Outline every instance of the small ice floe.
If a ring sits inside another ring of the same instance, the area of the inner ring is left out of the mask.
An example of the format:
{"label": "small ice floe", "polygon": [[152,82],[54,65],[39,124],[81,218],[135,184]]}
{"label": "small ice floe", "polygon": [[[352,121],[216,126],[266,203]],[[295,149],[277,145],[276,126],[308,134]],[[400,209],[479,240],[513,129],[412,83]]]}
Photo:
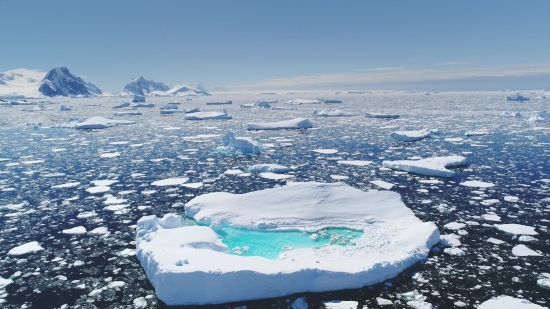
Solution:
{"label": "small ice floe", "polygon": [[119,109],[129,107],[131,103],[129,102],[124,102],[118,105],[113,106],[112,109]]}
{"label": "small ice floe", "polygon": [[504,117],[521,117],[521,115],[519,111],[505,111],[501,113],[501,116]]}
{"label": "small ice floe", "polygon": [[518,240],[521,242],[535,242],[538,240],[535,237],[523,235],[518,238]]}
{"label": "small ice floe", "polygon": [[56,185],[52,186],[52,189],[56,189],[71,188],[76,187],[80,185],[80,182],[69,182],[64,184]]}
{"label": "small ice floe", "polygon": [[507,202],[511,202],[514,203],[519,201],[519,198],[514,196],[504,196],[504,200]]}
{"label": "small ice floe", "polygon": [[453,234],[440,235],[440,244],[447,247],[457,247],[461,245],[462,244],[460,240],[461,236],[457,235],[453,233]]}
{"label": "small ice floe", "polygon": [[541,305],[534,304],[527,300],[519,298],[509,297],[511,296],[501,295],[503,296],[498,296],[484,302],[479,306],[478,305],[477,309],[548,309],[547,307],[539,306]]}
{"label": "small ice floe", "polygon": [[305,118],[297,118],[293,119],[276,122],[262,123],[247,123],[247,130],[267,130],[290,129],[297,129],[312,128],[313,126],[309,119]]}
{"label": "small ice floe", "polygon": [[314,116],[321,117],[349,117],[356,116],[356,114],[348,112],[341,110],[324,110],[318,111],[316,109],[313,113]]}
{"label": "small ice floe", "polygon": [[232,169],[230,170],[226,170],[224,173],[224,174],[229,175],[236,175],[241,174],[244,172],[238,169]]}
{"label": "small ice floe", "polygon": [[78,226],[73,228],[62,230],[62,234],[69,234],[71,235],[84,234],[87,232],[84,226]]}
{"label": "small ice floe", "polygon": [[331,178],[335,180],[345,180],[350,178],[348,176],[338,175],[330,175]]}
{"label": "small ice floe", "polygon": [[375,113],[366,113],[366,118],[382,118],[391,119],[395,119],[400,117],[401,116],[397,114],[393,114]]}
{"label": "small ice floe", "polygon": [[248,168],[248,171],[254,173],[268,173],[266,172],[273,173],[285,173],[287,172],[291,169],[285,166],[274,164],[255,164],[257,165],[253,165]]}
{"label": "small ice floe", "polygon": [[123,112],[115,112],[114,115],[117,116],[133,116],[142,115],[142,113],[140,112],[127,111]]}
{"label": "small ice floe", "polygon": [[120,156],[120,153],[118,152],[114,152],[112,153],[102,153],[100,156],[100,157],[105,158],[111,158]]}
{"label": "small ice floe", "polygon": [[255,154],[261,153],[261,150],[256,141],[252,140],[251,138],[245,137],[238,137],[232,132],[227,132],[222,138],[223,147],[219,147],[218,150],[226,151],[232,153]]}
{"label": "small ice floe", "polygon": [[379,187],[389,190],[395,185],[381,180],[374,180],[369,182],[372,183]]}
{"label": "small ice floe", "polygon": [[550,122],[550,112],[544,111],[537,111],[539,112],[535,112],[528,120],[530,122]]}
{"label": "small ice floe", "polygon": [[500,230],[510,234],[517,235],[538,235],[538,233],[536,232],[534,227],[518,224],[495,224],[494,227]]}
{"label": "small ice floe", "polygon": [[510,95],[505,98],[507,102],[508,101],[526,101],[531,99],[529,97],[525,97],[520,94],[521,93],[517,93],[514,95]]}
{"label": "small ice floe", "polygon": [[323,103],[319,100],[315,100],[301,99],[294,99],[284,102],[283,104],[297,105],[308,104],[318,104]]}
{"label": "small ice floe", "polygon": [[118,120],[110,119],[102,117],[93,117],[88,119],[78,118],[73,118],[69,119],[68,123],[60,125],[58,126],[63,127],[70,127],[78,129],[103,129],[115,126],[122,125],[128,125],[135,124],[135,121],[122,120]]}
{"label": "small ice floe", "polygon": [[501,221],[501,217],[495,214],[485,214],[481,216],[484,220],[489,221],[493,221],[497,222]]}
{"label": "small ice floe", "polygon": [[474,180],[470,181],[465,181],[460,183],[459,185],[464,186],[470,187],[485,188],[493,187],[496,186],[492,183]]}
{"label": "small ice floe", "polygon": [[150,184],[153,186],[177,186],[185,183],[190,179],[186,177],[181,177],[179,178],[171,178],[154,181],[154,182]]}
{"label": "small ice floe", "polygon": [[546,289],[550,289],[550,278],[542,278],[537,280],[537,285],[541,287]]}
{"label": "small ice floe", "polygon": [[451,222],[443,226],[446,228],[452,230],[459,230],[465,227],[467,225],[463,223],[453,222]]}
{"label": "small ice floe", "polygon": [[449,142],[453,142],[455,143],[464,141],[463,140],[463,138],[458,137],[456,138],[445,138],[444,140]]}
{"label": "small ice floe", "polygon": [[538,257],[542,256],[541,254],[533,250],[522,244],[518,245],[517,245],[512,248],[512,254],[515,254],[513,255],[521,257],[528,256],[538,256]]}
{"label": "small ice floe", "polygon": [[231,105],[232,103],[232,102],[230,99],[229,101],[225,101],[213,102],[207,102],[204,104],[209,105]]}
{"label": "small ice floe", "polygon": [[462,249],[455,247],[451,247],[453,248],[445,248],[443,252],[450,255],[459,256],[464,256],[465,254],[465,253]]}
{"label": "small ice floe", "polygon": [[316,149],[311,151],[323,154],[333,154],[338,153],[338,150],[336,149]]}
{"label": "small ice floe", "polygon": [[469,131],[465,133],[465,136],[482,136],[490,134],[488,131]]}
{"label": "small ice floe", "polygon": [[426,130],[400,131],[395,131],[390,134],[390,138],[397,141],[406,142],[413,142],[421,140],[429,137],[438,132],[438,130],[432,130],[424,129]]}
{"label": "small ice floe", "polygon": [[61,111],[72,111],[74,108],[71,106],[65,105],[61,105],[60,110]]}
{"label": "small ice floe", "polygon": [[110,191],[110,187],[108,186],[93,186],[95,187],[91,187],[85,190],[91,194],[97,194],[106,192]]}
{"label": "small ice floe", "polygon": [[337,163],[340,164],[348,165],[361,166],[366,166],[372,164],[372,161],[358,160],[338,160]]}
{"label": "small ice floe", "polygon": [[33,241],[33,242],[26,243],[22,245],[13,248],[8,251],[7,255],[16,256],[33,253],[38,252],[44,250],[44,248],[43,247],[39,245],[37,241]]}
{"label": "small ice floe", "polygon": [[506,242],[498,239],[497,239],[490,237],[492,238],[488,238],[487,241],[494,244],[499,245],[504,243]]}
{"label": "small ice floe", "polygon": [[98,227],[88,232],[88,234],[93,235],[103,235],[108,233],[109,232],[107,227]]}
{"label": "small ice floe", "polygon": [[184,117],[185,120],[214,120],[216,119],[221,120],[225,120],[232,119],[232,116],[228,115],[227,111],[223,108],[222,112],[211,111],[207,112],[201,112],[187,113]]}
{"label": "small ice floe", "polygon": [[358,306],[358,302],[354,301],[344,301],[334,300],[332,301],[323,303],[326,309],[356,309]]}
{"label": "small ice floe", "polygon": [[379,297],[377,297],[376,300],[377,305],[380,306],[388,306],[393,305],[393,301],[391,301],[391,300]]}
{"label": "small ice floe", "polygon": [[443,157],[435,157],[418,160],[382,161],[383,166],[391,169],[404,171],[421,175],[443,177],[453,177],[456,173],[446,168],[463,166],[466,165],[466,158],[462,156],[447,156]]}

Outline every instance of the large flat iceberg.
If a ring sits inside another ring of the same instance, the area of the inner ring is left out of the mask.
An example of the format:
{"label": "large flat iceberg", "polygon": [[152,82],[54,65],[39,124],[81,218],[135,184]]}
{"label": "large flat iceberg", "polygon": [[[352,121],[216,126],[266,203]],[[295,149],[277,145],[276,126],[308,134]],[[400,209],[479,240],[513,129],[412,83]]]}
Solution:
{"label": "large flat iceberg", "polygon": [[356,116],[355,114],[341,110],[323,110],[319,111],[315,110],[313,114],[314,116],[321,117],[349,117]]}
{"label": "large flat iceberg", "polygon": [[418,141],[431,136],[433,134],[437,132],[438,131],[433,130],[429,130],[425,129],[425,130],[402,131],[395,131],[390,134],[390,138],[397,141],[407,142],[411,142]]}
{"label": "large flat iceberg", "polygon": [[251,123],[247,124],[247,130],[268,130],[287,129],[291,129],[312,128],[313,127],[312,123],[306,118],[296,118],[294,119],[281,121],[277,122],[263,123]]}
{"label": "large flat iceberg", "polygon": [[212,111],[206,112],[199,112],[189,113],[184,116],[185,121],[186,120],[199,120],[220,119],[232,119],[232,116],[228,115],[227,111],[225,109],[221,112]]}
{"label": "large flat iceberg", "polygon": [[[136,238],[137,256],[159,298],[168,305],[188,305],[221,303],[283,296],[295,293],[327,291],[362,287],[389,279],[426,257],[431,247],[439,242],[439,232],[435,224],[422,222],[402,201],[398,193],[387,191],[375,191],[365,192],[351,187],[343,183],[326,183],[306,182],[242,194],[219,192],[202,195],[191,200],[185,206],[186,215],[198,222],[200,226],[182,226],[180,217],[171,213],[160,220],[154,216],[143,217],[138,222]],[[360,237],[353,240],[355,246],[328,245],[315,247],[313,237],[311,247],[282,251],[277,259],[270,259],[258,256],[242,256],[230,253],[228,246],[221,242],[215,232],[225,227],[237,228],[252,231],[262,231],[269,234],[295,231],[312,232],[330,228],[344,228],[363,231]]]}
{"label": "large flat iceberg", "polygon": [[453,177],[455,173],[446,168],[462,166],[466,164],[466,158],[462,156],[446,156],[444,157],[434,157],[417,160],[383,161],[383,166],[389,168],[427,176],[448,177]]}

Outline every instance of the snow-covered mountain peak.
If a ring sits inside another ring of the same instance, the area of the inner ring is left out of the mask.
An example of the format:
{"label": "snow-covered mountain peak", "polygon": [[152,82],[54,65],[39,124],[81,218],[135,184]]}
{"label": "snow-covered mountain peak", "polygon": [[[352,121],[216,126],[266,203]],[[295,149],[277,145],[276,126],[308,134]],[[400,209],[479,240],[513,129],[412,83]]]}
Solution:
{"label": "snow-covered mountain peak", "polygon": [[94,85],[86,82],[81,78],[74,75],[65,67],[57,67],[50,70],[46,75],[42,81],[42,83],[39,88],[40,93],[46,96],[93,96],[102,94],[101,90]]}
{"label": "snow-covered mountain peak", "polygon": [[132,79],[129,83],[125,85],[124,89],[124,93],[132,94],[137,95],[147,95],[152,92],[157,91],[166,91],[170,89],[170,88],[161,82],[156,82],[153,80],[148,80],[141,76]]}

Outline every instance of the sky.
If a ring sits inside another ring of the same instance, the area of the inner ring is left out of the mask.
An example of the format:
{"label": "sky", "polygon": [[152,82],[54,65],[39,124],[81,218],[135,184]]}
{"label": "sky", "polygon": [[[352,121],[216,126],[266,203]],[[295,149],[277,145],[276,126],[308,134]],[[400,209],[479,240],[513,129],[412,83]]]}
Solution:
{"label": "sky", "polygon": [[304,89],[370,90],[377,89],[410,90],[485,90],[550,88],[550,0],[487,0],[437,1],[427,0],[359,1],[213,0],[187,1],[116,0],[51,0],[0,0],[0,72],[20,68],[48,70],[57,66],[66,66],[73,73],[109,92],[120,92],[133,77],[142,76],[172,86],[186,82],[201,81],[234,89],[276,89],[281,90]]}

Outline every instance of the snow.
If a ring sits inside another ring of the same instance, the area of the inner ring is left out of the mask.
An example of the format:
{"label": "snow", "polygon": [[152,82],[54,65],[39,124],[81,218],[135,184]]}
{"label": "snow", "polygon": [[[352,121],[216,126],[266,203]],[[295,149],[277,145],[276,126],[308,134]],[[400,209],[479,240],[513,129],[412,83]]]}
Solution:
{"label": "snow", "polygon": [[386,118],[393,119],[398,118],[401,116],[397,114],[393,114],[375,113],[366,113],[366,117],[369,118]]}
{"label": "snow", "polygon": [[431,136],[431,134],[436,131],[424,129],[426,130],[406,131],[395,131],[390,134],[390,138],[397,141],[407,142],[411,142],[418,141]]}
{"label": "snow", "polygon": [[10,97],[33,98],[38,98],[45,97],[37,90],[40,86],[42,79],[46,76],[47,72],[40,70],[30,70],[21,68],[0,73],[0,97]]}
{"label": "snow", "polygon": [[516,235],[538,235],[538,233],[536,232],[534,227],[518,224],[495,224],[494,226],[498,229],[507,233],[508,233]]}
{"label": "snow", "polygon": [[160,180],[155,181],[150,185],[154,186],[175,186],[180,185],[185,183],[190,179],[186,177],[181,177],[179,178],[171,178]]}
{"label": "snow", "polygon": [[212,111],[206,112],[201,112],[187,113],[184,117],[185,120],[199,120],[220,119],[232,119],[232,116],[228,115],[226,110],[225,109],[221,112]]}
{"label": "snow", "polygon": [[313,126],[311,122],[306,118],[295,118],[295,119],[279,121],[280,122],[258,123],[247,123],[247,130],[266,130],[289,129],[293,129],[312,128]]}
{"label": "snow", "polygon": [[39,245],[37,241],[31,241],[33,242],[26,243],[22,245],[15,247],[10,250],[9,250],[7,254],[13,256],[17,256],[32,253],[38,252],[44,250],[44,248]]}
{"label": "snow", "polygon": [[383,166],[389,168],[408,172],[427,176],[448,177],[453,177],[456,173],[446,168],[462,166],[466,164],[466,158],[462,156],[446,156],[444,157],[434,157],[417,160],[384,161],[382,163]]}
{"label": "snow", "polygon": [[530,122],[550,122],[550,112],[544,111],[537,111],[539,112],[535,112],[528,120]]}
{"label": "snow", "polygon": [[321,117],[349,117],[356,116],[355,114],[341,110],[323,110],[319,111],[315,110],[313,114],[314,116]]}
{"label": "snow", "polygon": [[465,181],[460,183],[459,185],[468,187],[487,188],[493,187],[496,186],[492,183],[474,180],[475,181]]}
{"label": "snow", "polygon": [[[172,214],[171,224],[162,224],[168,220],[150,216],[144,217],[138,221],[136,240],[137,257],[156,291],[158,298],[169,305],[211,304],[282,296],[303,292],[316,292],[356,288],[387,280],[426,257],[431,247],[439,241],[439,232],[434,224],[421,222],[402,201],[398,193],[387,191],[376,191],[364,192],[342,183],[292,183],[286,186],[241,194],[219,192],[202,195],[191,200],[185,206],[186,215],[196,220],[201,226],[181,226],[179,216]],[[251,229],[316,231],[328,227],[342,227],[365,231],[354,246],[324,246],[318,249],[304,248],[281,252],[278,261],[255,256],[231,255],[212,229],[221,225]]]}
{"label": "snow", "polygon": [[522,244],[518,245],[517,245],[512,248],[512,253],[516,256],[522,257],[527,256],[542,256],[541,254],[533,250]]}
{"label": "snow", "polygon": [[250,138],[244,137],[236,137],[233,132],[227,132],[222,138],[222,142],[224,146],[223,149],[230,152],[238,152],[250,154],[256,154],[261,153],[261,149],[259,148],[258,143],[254,141]]}
{"label": "snow", "polygon": [[267,172],[276,173],[285,173],[289,171],[290,170],[288,167],[280,165],[274,164],[257,164],[249,167],[248,170],[250,172],[263,173]]}
{"label": "snow", "polygon": [[524,299],[516,298],[504,295],[496,297],[482,303],[477,309],[548,309],[547,307],[543,307],[539,305],[531,303],[530,301]]}
{"label": "snow", "polygon": [[69,234],[73,235],[80,234],[84,234],[87,232],[85,228],[82,226],[78,226],[70,229],[66,229],[61,232],[64,234]]}

